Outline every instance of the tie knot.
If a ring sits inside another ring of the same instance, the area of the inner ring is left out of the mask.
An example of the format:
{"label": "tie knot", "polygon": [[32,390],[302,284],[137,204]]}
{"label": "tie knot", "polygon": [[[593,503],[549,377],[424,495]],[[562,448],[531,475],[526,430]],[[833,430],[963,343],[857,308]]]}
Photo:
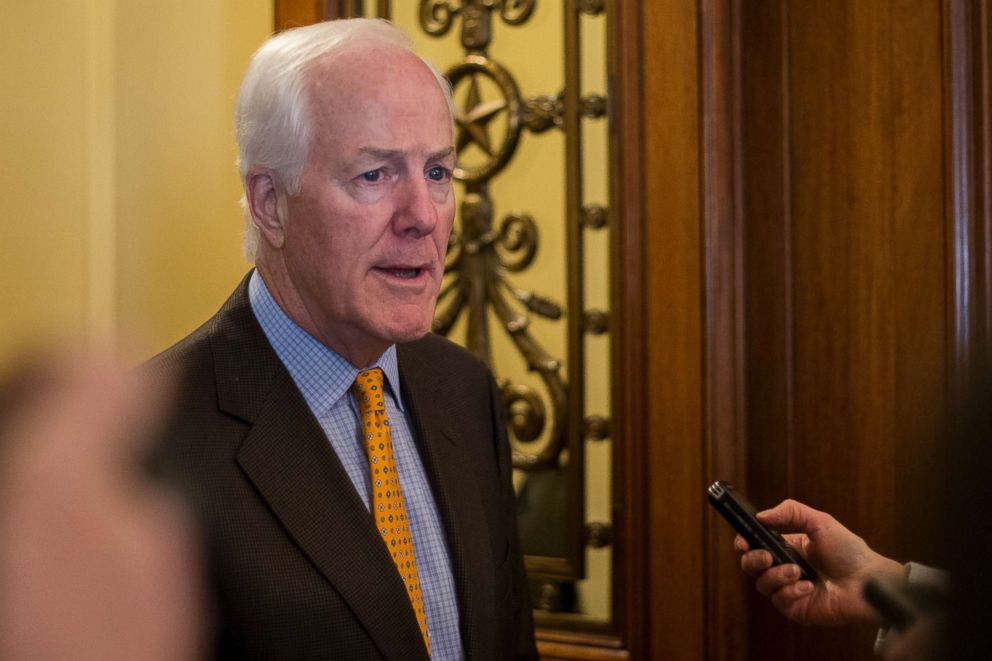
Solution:
{"label": "tie knot", "polygon": [[385,410],[385,406],[383,394],[383,372],[379,367],[366,370],[362,370],[357,375],[353,387],[357,400],[362,411],[380,411]]}

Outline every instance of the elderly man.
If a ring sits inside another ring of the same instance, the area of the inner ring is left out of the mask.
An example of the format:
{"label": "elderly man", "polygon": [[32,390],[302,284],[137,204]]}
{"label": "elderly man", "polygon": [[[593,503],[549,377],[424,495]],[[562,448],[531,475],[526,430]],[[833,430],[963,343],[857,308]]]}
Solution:
{"label": "elderly man", "polygon": [[218,655],[225,658],[292,659],[503,659],[536,657],[530,611],[516,533],[509,456],[498,389],[484,364],[449,342],[429,333],[454,214],[451,98],[445,79],[410,51],[406,38],[386,22],[354,18],[284,32],[267,41],[255,55],[242,84],[236,117],[247,224],[246,251],[256,266],[213,319],[153,361],[158,368],[181,371],[180,396],[161,453],[159,467],[188,493],[202,518],[218,615]]}

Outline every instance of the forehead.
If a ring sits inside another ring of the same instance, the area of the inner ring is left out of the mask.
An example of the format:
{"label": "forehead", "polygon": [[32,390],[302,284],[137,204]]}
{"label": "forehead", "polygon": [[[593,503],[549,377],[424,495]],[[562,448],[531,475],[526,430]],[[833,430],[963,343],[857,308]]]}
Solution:
{"label": "forehead", "polygon": [[433,73],[418,57],[404,50],[389,46],[375,46],[362,49],[355,48],[318,61],[309,78],[309,104],[315,131],[314,140],[315,146],[332,144],[363,148],[407,149],[415,147],[434,150],[451,144],[451,119],[447,102]]}

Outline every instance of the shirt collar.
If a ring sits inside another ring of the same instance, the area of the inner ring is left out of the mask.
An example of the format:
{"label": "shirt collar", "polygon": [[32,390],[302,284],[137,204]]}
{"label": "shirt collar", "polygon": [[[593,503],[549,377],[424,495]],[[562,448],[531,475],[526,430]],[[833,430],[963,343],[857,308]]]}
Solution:
{"label": "shirt collar", "polygon": [[[259,273],[256,269],[249,279],[249,298],[252,310],[269,342],[297,385],[312,411],[319,413],[328,411],[340,398],[348,393],[359,371],[345,359],[305,331],[286,315],[272,296]],[[404,410],[400,389],[397,358],[395,345],[390,345],[371,367],[378,367],[383,370],[387,384],[399,409]]]}

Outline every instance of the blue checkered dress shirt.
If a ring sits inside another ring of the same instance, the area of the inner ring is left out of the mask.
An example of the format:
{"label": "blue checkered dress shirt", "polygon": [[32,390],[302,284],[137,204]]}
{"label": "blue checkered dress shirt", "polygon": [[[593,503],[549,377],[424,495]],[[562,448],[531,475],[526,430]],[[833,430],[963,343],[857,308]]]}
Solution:
{"label": "blue checkered dress shirt", "polygon": [[[271,345],[289,372],[326,435],[366,507],[370,509],[370,484],[369,465],[363,442],[358,405],[351,391],[358,369],[303,330],[286,315],[268,291],[259,273],[255,271],[250,278],[249,291],[251,307]],[[374,365],[384,370],[386,385],[386,407],[391,430],[395,459],[405,502],[410,520],[417,566],[425,604],[432,659],[455,660],[463,658],[458,611],[453,574],[443,528],[434,498],[410,429],[401,398],[395,345],[390,347]]]}

